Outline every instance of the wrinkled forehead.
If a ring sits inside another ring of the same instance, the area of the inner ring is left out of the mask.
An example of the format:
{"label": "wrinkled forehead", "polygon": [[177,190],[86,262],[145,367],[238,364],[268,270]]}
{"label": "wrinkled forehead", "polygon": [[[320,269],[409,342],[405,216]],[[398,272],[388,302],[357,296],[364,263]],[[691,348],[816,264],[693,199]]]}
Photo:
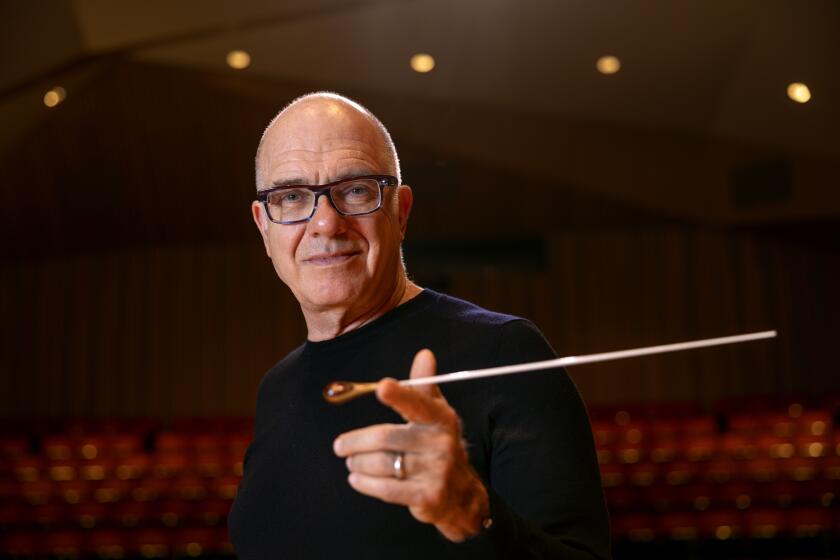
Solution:
{"label": "wrinkled forehead", "polygon": [[380,131],[370,118],[353,108],[337,102],[312,102],[293,107],[274,122],[264,137],[260,163],[264,182],[269,183],[298,178],[321,183],[330,181],[333,175],[345,175],[349,172],[374,173],[389,171],[392,166],[388,164],[387,150]]}

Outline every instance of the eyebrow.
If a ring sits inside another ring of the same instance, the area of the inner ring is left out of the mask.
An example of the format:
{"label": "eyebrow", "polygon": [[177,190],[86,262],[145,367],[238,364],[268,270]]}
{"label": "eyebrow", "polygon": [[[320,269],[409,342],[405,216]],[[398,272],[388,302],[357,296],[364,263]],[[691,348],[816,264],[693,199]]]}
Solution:
{"label": "eyebrow", "polygon": [[[301,178],[291,178],[293,179],[278,180],[273,182],[269,188],[285,187],[290,186],[319,186],[317,185],[309,185],[305,179]],[[376,174],[368,170],[355,169],[340,175],[332,180],[324,184],[328,184],[349,179],[355,177]]]}

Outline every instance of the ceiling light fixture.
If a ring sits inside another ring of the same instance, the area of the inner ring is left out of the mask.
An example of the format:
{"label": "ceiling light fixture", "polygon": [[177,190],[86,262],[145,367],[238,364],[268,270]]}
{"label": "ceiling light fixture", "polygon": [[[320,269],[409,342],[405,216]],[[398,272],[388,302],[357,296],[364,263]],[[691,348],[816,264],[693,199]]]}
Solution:
{"label": "ceiling light fixture", "polygon": [[412,56],[410,60],[410,65],[413,70],[419,73],[429,73],[435,66],[435,60],[430,54],[420,53]]}
{"label": "ceiling light fixture", "polygon": [[807,85],[803,83],[796,82],[788,85],[787,92],[788,97],[792,100],[799,103],[807,103],[811,98],[811,92]]}
{"label": "ceiling light fixture", "polygon": [[602,56],[597,60],[596,65],[597,70],[602,74],[609,75],[617,73],[621,67],[621,62],[617,57],[610,55],[606,56]]}
{"label": "ceiling light fixture", "polygon": [[227,64],[232,68],[239,70],[247,68],[250,65],[251,59],[250,55],[246,51],[240,50],[233,50],[228,53],[226,59]]}
{"label": "ceiling light fixture", "polygon": [[66,97],[66,91],[62,86],[57,86],[47,91],[43,98],[43,102],[47,107],[51,108],[56,106],[63,101]]}

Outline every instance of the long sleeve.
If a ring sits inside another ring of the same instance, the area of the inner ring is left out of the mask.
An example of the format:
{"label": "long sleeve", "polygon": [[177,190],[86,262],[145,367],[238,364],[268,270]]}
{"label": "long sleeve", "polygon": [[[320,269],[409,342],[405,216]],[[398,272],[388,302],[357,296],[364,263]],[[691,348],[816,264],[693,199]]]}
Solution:
{"label": "long sleeve", "polygon": [[[609,524],[592,436],[587,414],[576,387],[562,368],[523,375],[498,377],[496,382],[486,386],[488,407],[486,444],[489,457],[489,488],[494,526],[463,546],[463,551],[491,553],[497,558],[594,559],[610,559]],[[499,345],[498,365],[554,358],[555,354],[539,332],[530,322],[519,320],[506,324]]]}

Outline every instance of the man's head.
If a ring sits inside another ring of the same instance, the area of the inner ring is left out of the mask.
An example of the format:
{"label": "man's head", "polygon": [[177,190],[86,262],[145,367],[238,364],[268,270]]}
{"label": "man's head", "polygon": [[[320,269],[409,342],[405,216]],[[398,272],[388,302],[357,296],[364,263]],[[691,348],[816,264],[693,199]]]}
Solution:
{"label": "man's head", "polygon": [[[382,208],[371,214],[360,216],[341,216],[325,196],[320,197],[314,214],[308,222],[286,225],[271,222],[262,204],[254,202],[252,206],[253,217],[262,235],[267,253],[280,277],[290,288],[300,303],[305,315],[342,309],[351,320],[383,305],[406,283],[400,249],[412,203],[412,194],[408,186],[384,188]],[[277,115],[263,134],[256,156],[257,191],[285,184],[315,186],[354,176],[384,174],[399,177],[399,165],[395,149],[387,130],[370,112],[349,99],[330,93],[315,93],[298,98]]]}

